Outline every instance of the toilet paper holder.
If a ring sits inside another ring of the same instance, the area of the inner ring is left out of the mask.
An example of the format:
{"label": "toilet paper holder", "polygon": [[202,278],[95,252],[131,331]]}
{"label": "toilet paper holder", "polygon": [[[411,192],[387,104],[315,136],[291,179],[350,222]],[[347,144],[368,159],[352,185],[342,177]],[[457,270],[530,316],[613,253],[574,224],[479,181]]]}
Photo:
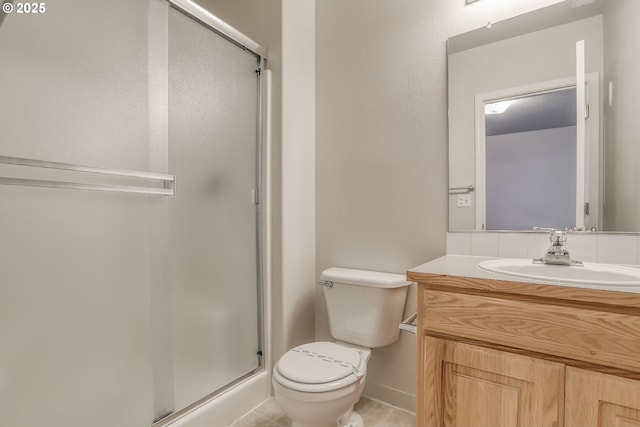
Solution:
{"label": "toilet paper holder", "polygon": [[399,326],[400,329],[403,330],[410,332],[416,335],[417,335],[417,325],[413,322],[416,320],[418,312],[414,312],[414,313],[400,323]]}

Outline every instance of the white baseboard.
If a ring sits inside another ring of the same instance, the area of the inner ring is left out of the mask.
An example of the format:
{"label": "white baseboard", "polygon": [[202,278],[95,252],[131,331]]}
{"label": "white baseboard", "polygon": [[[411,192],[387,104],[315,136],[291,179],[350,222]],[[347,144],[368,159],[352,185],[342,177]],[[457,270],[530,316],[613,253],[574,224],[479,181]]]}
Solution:
{"label": "white baseboard", "polygon": [[373,400],[377,400],[382,402],[410,412],[415,413],[416,407],[416,396],[412,394],[380,384],[366,384],[363,393],[364,396]]}

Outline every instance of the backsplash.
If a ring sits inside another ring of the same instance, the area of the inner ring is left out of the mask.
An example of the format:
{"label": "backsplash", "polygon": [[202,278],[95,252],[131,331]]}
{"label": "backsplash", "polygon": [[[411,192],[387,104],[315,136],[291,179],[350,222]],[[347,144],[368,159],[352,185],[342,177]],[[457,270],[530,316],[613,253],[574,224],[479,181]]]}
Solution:
{"label": "backsplash", "polygon": [[[550,243],[547,232],[448,232],[446,240],[446,254],[498,257],[517,258],[539,258],[544,254]],[[594,262],[618,264],[640,264],[640,234],[574,232],[568,232],[566,247],[571,255],[572,259],[588,262]]]}

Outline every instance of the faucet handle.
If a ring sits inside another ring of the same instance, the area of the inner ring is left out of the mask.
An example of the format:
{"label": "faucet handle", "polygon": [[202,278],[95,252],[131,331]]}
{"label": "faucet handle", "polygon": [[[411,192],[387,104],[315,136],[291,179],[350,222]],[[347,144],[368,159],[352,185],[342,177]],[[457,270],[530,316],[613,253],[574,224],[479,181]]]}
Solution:
{"label": "faucet handle", "polygon": [[566,232],[561,230],[553,230],[550,234],[549,238],[552,244],[555,245],[562,245],[566,242],[567,238]]}
{"label": "faucet handle", "polygon": [[581,261],[572,260],[569,253],[566,248],[565,245],[567,238],[566,231],[551,228],[537,227],[533,227],[534,230],[550,231],[549,238],[551,245],[547,250],[546,254],[541,258],[532,260],[534,264],[549,264],[556,265],[579,266],[584,266]]}
{"label": "faucet handle", "polygon": [[556,231],[556,229],[551,227],[545,227],[533,226],[532,229],[536,231],[545,231],[552,232]]}
{"label": "faucet handle", "polygon": [[549,237],[550,242],[554,245],[564,245],[567,239],[567,236],[565,231],[553,228],[547,227],[540,227],[534,226],[532,230],[537,230],[546,231],[550,232]]}

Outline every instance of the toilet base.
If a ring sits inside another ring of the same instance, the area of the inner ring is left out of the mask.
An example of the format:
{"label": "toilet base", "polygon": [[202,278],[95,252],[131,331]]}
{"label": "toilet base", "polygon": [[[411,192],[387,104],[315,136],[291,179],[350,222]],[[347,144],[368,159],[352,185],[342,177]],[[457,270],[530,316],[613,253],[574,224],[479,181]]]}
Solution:
{"label": "toilet base", "polygon": [[[331,427],[335,426],[340,427],[366,427],[362,418],[357,412],[353,411],[348,411],[350,412],[343,416],[334,424]],[[292,427],[308,427],[298,423],[294,421],[292,424]]]}
{"label": "toilet base", "polygon": [[364,422],[362,418],[358,413],[354,411],[350,411],[350,413],[346,414],[338,420],[337,425],[340,427],[364,427]]}

